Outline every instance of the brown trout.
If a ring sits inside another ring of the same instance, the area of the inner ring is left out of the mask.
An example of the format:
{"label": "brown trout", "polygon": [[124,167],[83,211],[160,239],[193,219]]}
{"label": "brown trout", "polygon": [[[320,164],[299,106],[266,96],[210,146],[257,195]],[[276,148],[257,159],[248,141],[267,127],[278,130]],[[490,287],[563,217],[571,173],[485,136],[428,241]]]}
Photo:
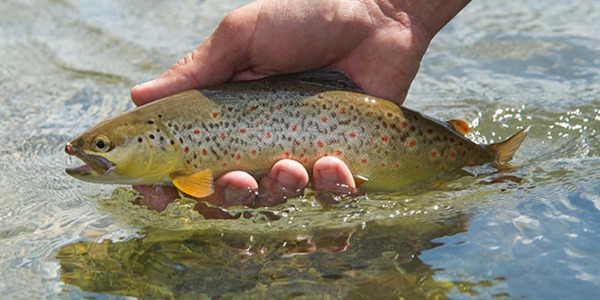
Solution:
{"label": "brown trout", "polygon": [[441,122],[387,100],[367,95],[354,85],[345,74],[333,71],[319,71],[271,77],[254,81],[234,82],[200,90],[190,90],[161,99],[100,123],[65,145],[65,152],[82,160],[86,165],[65,170],[70,176],[89,182],[141,185],[173,185],[186,194],[197,197],[209,196],[213,191],[213,179],[229,171],[240,170],[248,172],[258,179],[266,174],[278,159],[292,159],[301,163],[310,172],[316,160],[325,156],[335,156],[345,162],[355,176],[368,179],[359,188],[365,191],[398,191],[410,185],[432,179],[441,173],[491,162],[504,163],[511,159],[524,138],[527,130],[521,130],[503,142],[486,145],[477,144],[464,137],[469,127],[462,121]]}

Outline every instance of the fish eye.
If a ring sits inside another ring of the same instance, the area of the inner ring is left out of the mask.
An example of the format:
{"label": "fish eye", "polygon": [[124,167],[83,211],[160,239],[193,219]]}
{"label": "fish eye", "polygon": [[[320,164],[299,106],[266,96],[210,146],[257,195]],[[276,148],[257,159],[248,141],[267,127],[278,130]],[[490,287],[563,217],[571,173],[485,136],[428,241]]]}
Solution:
{"label": "fish eye", "polygon": [[101,152],[105,152],[108,151],[110,146],[110,142],[106,136],[99,136],[93,141],[93,145],[97,151]]}

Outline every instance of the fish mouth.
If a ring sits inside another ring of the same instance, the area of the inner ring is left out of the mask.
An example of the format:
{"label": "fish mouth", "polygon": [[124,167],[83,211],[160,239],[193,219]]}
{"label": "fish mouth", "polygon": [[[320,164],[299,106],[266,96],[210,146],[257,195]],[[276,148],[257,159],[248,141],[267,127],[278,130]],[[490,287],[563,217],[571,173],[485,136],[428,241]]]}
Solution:
{"label": "fish mouth", "polygon": [[72,168],[65,169],[66,173],[72,176],[78,177],[81,176],[100,175],[104,176],[111,172],[116,166],[116,165],[105,158],[97,155],[89,154],[84,152],[78,147],[68,143],[65,147],[65,152],[68,154],[76,157],[84,162],[84,164],[80,166]]}

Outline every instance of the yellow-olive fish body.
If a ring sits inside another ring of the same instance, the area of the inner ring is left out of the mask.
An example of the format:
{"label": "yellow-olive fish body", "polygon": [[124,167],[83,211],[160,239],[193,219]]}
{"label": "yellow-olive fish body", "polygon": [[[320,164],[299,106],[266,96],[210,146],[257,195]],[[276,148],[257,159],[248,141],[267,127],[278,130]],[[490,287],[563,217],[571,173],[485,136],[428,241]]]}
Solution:
{"label": "yellow-olive fish body", "polygon": [[233,170],[243,170],[258,178],[266,174],[275,162],[284,158],[296,160],[310,170],[315,161],[324,156],[334,156],[344,161],[355,175],[369,179],[359,187],[366,191],[397,191],[409,185],[436,177],[439,173],[491,162],[505,162],[510,160],[525,136],[524,129],[502,143],[478,145],[465,137],[461,121],[440,122],[389,101],[364,94],[340,72],[309,72],[242,82],[234,82],[200,90],[191,90],[161,99],[101,123],[76,138],[67,145],[65,151],[83,160],[87,165],[67,170],[69,174],[79,179],[94,182],[128,184],[172,184],[185,193],[199,197],[211,194],[213,178]]}

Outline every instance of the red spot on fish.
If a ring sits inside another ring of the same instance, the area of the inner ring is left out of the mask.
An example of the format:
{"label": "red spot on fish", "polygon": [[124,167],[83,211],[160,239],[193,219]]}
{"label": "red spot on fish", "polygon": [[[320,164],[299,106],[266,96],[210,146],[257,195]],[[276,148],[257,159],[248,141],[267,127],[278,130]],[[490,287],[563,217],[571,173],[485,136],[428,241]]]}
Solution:
{"label": "red spot on fish", "polygon": [[397,168],[400,166],[399,163],[396,163],[394,166]]}
{"label": "red spot on fish", "polygon": [[431,154],[432,157],[435,158],[437,157],[437,152],[436,151],[432,151]]}
{"label": "red spot on fish", "polygon": [[367,162],[366,158],[362,158],[361,161],[361,163],[365,164]]}
{"label": "red spot on fish", "polygon": [[217,112],[213,112],[212,115],[213,118],[217,118],[219,115],[219,113]]}
{"label": "red spot on fish", "polygon": [[322,122],[325,123],[326,123],[328,119],[326,118],[328,117],[322,116],[321,119]]}
{"label": "red spot on fish", "polygon": [[456,153],[453,151],[451,151],[449,155],[450,155],[451,158],[455,158],[456,157]]}
{"label": "red spot on fish", "polygon": [[297,125],[292,125],[292,126],[291,130],[295,132],[297,129]]}
{"label": "red spot on fish", "polygon": [[308,165],[309,161],[309,159],[307,158],[303,159],[302,161],[304,165]]}
{"label": "red spot on fish", "polygon": [[196,135],[199,135],[200,134],[200,130],[197,129],[192,132]]}
{"label": "red spot on fish", "polygon": [[346,114],[346,108],[345,107],[341,107],[339,110],[340,114]]}
{"label": "red spot on fish", "polygon": [[249,152],[253,155],[256,155],[257,154],[257,150],[255,149],[253,149]]}
{"label": "red spot on fish", "polygon": [[276,110],[281,110],[282,108],[282,104],[278,104],[276,107]]}
{"label": "red spot on fish", "polygon": [[241,159],[241,155],[240,154],[236,154],[235,156],[236,160],[240,160]]}
{"label": "red spot on fish", "polygon": [[208,151],[206,149],[202,149],[202,153],[205,157],[208,153]]}
{"label": "red spot on fish", "polygon": [[225,140],[226,138],[226,134],[225,133],[221,133],[220,136],[222,140]]}
{"label": "red spot on fish", "polygon": [[349,135],[349,137],[354,138],[357,136],[355,132],[350,132]]}
{"label": "red spot on fish", "polygon": [[324,143],[322,141],[318,140],[317,142],[317,146],[320,148],[324,147]]}
{"label": "red spot on fish", "polygon": [[223,162],[222,165],[222,167],[227,167],[228,163],[227,165],[227,162]]}
{"label": "red spot on fish", "polygon": [[369,117],[371,117],[373,114],[373,112],[369,111],[365,114]]}
{"label": "red spot on fish", "polygon": [[409,147],[415,147],[417,143],[415,140],[410,140],[408,144]]}
{"label": "red spot on fish", "polygon": [[244,134],[248,131],[244,128],[242,128],[242,130],[241,128],[239,132],[242,134]]}
{"label": "red spot on fish", "polygon": [[381,139],[383,142],[387,142],[388,140],[388,136],[387,135],[383,135],[382,137],[381,135]]}
{"label": "red spot on fish", "polygon": [[335,151],[334,152],[335,156],[341,156],[342,155],[342,151],[338,150],[337,150]]}
{"label": "red spot on fish", "polygon": [[405,121],[401,122],[401,124],[402,128],[406,128],[408,125],[406,121]]}
{"label": "red spot on fish", "polygon": [[270,131],[267,131],[266,134],[266,138],[269,139],[271,138],[271,134]]}
{"label": "red spot on fish", "polygon": [[380,165],[381,167],[385,167],[385,163],[381,163]]}
{"label": "red spot on fish", "polygon": [[284,155],[284,157],[287,158],[285,159],[290,158],[290,153],[289,152],[285,152]]}
{"label": "red spot on fish", "polygon": [[185,153],[189,153],[190,150],[189,147],[186,146],[184,150]]}

